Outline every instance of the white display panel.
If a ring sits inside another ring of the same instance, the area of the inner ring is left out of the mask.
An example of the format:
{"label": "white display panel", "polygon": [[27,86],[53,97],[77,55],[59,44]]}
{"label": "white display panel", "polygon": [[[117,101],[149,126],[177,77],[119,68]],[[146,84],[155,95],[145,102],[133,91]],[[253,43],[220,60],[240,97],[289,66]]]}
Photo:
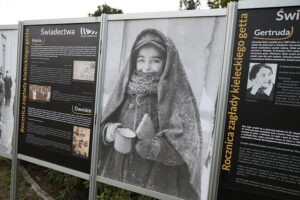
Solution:
{"label": "white display panel", "polygon": [[[217,16],[213,17],[196,17],[151,19],[129,20],[128,21],[116,20],[108,21],[108,33],[106,57],[106,61],[104,67],[104,88],[102,109],[104,110],[100,135],[100,169],[99,174],[105,178],[98,177],[98,181],[110,183],[114,181],[114,185],[152,196],[158,197],[157,192],[175,197],[188,199],[188,196],[181,195],[179,191],[182,187],[174,188],[168,191],[159,189],[169,185],[162,180],[160,185],[144,183],[139,184],[134,180],[126,178],[126,170],[118,171],[118,167],[124,168],[126,164],[122,163],[113,163],[107,160],[116,159],[108,154],[115,154],[113,142],[108,144],[102,136],[106,135],[105,128],[108,123],[117,123],[123,120],[118,109],[124,109],[124,104],[126,104],[126,95],[120,96],[121,102],[113,97],[119,90],[116,85],[127,85],[131,76],[125,75],[129,70],[126,71],[126,66],[133,70],[134,67],[126,64],[130,59],[132,52],[135,47],[134,43],[139,43],[138,35],[144,31],[153,32],[148,29],[156,29],[152,31],[157,33],[165,40],[169,41],[175,45],[164,44],[168,52],[166,58],[168,64],[172,63],[178,67],[178,63],[182,63],[180,73],[186,73],[186,80],[178,80],[178,85],[182,84],[191,87],[191,93],[187,92],[189,96],[183,96],[175,90],[182,90],[182,88],[174,83],[174,87],[169,89],[176,93],[178,99],[194,99],[195,101],[192,112],[199,113],[200,118],[194,117],[191,126],[198,124],[200,129],[198,133],[200,136],[199,145],[194,145],[198,140],[182,140],[182,148],[186,148],[190,145],[197,146],[201,156],[194,159],[199,173],[193,175],[198,176],[193,181],[189,174],[192,171],[178,172],[175,176],[184,178],[189,180],[189,184],[194,184],[193,189],[197,194],[197,198],[206,199],[208,192],[208,185],[210,173],[213,140],[214,118],[216,110],[215,105],[221,76],[222,56],[224,44],[225,16]],[[164,132],[161,127],[156,127],[156,132],[155,137],[158,137],[168,144],[170,149],[179,154],[180,148],[176,147],[175,141],[165,136],[157,136],[161,133]],[[138,148],[138,142],[143,141],[140,139],[135,139],[132,152],[126,155],[117,155],[121,159],[133,159],[131,155],[136,153],[134,148]],[[170,119],[178,114],[189,119],[190,110],[183,109],[180,114],[175,112],[169,113],[171,117],[165,120],[173,121]],[[169,164],[160,159],[156,160],[150,159],[152,164],[156,165],[156,162],[167,169]],[[120,173],[122,177],[111,176],[106,173],[106,166],[108,161],[113,174]],[[145,173],[157,173],[147,164],[143,164],[139,161],[137,163],[150,170]],[[188,166],[187,162],[183,160],[183,163],[170,167],[177,170],[181,167]],[[158,109],[158,112],[163,112],[170,109],[170,105],[165,104]],[[133,177],[137,177],[135,173],[141,173],[132,168],[133,172]],[[150,175],[147,181],[154,178],[158,175]],[[169,152],[165,152],[161,157],[167,156]],[[125,118],[135,118],[135,115],[129,116]],[[175,126],[177,126],[176,122],[169,122]],[[177,59],[177,62],[169,61],[172,59]],[[172,180],[175,184],[179,184],[176,180]],[[170,68],[167,63],[164,68]],[[172,127],[166,127],[171,132]],[[171,54],[176,56],[169,59]],[[177,52],[172,54],[168,50]],[[132,58],[130,62],[137,62]],[[163,72],[167,76],[169,72]],[[165,94],[157,94],[162,97]],[[175,105],[175,111],[179,105]],[[106,149],[105,145],[111,146]],[[123,88],[123,92],[128,90]],[[114,106],[114,101],[118,101]],[[159,124],[164,123],[160,120]],[[129,127],[123,124],[127,129]],[[193,132],[190,137],[193,138]],[[158,198],[167,198],[165,196]],[[164,111],[160,110],[165,107]]]}
{"label": "white display panel", "polygon": [[15,115],[14,117],[15,103],[16,79],[17,57],[18,30],[5,30],[0,28],[0,89],[0,133],[0,154],[6,157],[11,158],[12,140],[14,127]]}

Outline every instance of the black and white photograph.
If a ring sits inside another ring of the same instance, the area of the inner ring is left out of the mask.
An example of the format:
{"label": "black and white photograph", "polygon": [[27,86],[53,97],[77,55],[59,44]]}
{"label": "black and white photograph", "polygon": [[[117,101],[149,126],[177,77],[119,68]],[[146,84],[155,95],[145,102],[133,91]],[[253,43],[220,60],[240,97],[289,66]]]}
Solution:
{"label": "black and white photograph", "polygon": [[76,126],[74,126],[73,129],[73,134],[72,149],[72,153],[80,156],[87,157],[88,157],[89,153],[90,134],[90,129],[88,128]]}
{"label": "black and white photograph", "polygon": [[224,18],[216,17],[204,17],[200,18],[162,19],[118,21],[108,23],[108,40],[104,79],[103,112],[101,124],[98,175],[114,180],[153,191],[185,199],[207,199],[208,185],[210,171],[215,110],[215,106],[221,73],[224,27]]}
{"label": "black and white photograph", "polygon": [[51,86],[47,86],[41,85],[30,84],[29,87],[29,99],[37,101],[41,101],[50,102],[51,98]]}
{"label": "black and white photograph", "polygon": [[248,77],[246,96],[246,98],[250,99],[263,100],[269,100],[269,101],[273,100],[274,88],[277,69],[277,64],[271,63],[250,63]]}
{"label": "black and white photograph", "polygon": [[73,79],[77,80],[88,81],[94,81],[95,72],[95,68],[96,64],[95,61],[74,61],[73,72]]}
{"label": "black and white photograph", "polygon": [[0,30],[0,153],[11,154],[12,144],[12,140],[14,121],[14,103],[15,105],[14,99],[15,95],[16,75],[17,60],[17,56],[18,30]]}

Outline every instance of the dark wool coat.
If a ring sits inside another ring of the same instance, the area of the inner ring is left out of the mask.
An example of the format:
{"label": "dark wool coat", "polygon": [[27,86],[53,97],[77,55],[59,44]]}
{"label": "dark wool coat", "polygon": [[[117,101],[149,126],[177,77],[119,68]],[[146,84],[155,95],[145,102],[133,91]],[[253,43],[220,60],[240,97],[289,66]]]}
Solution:
{"label": "dark wool coat", "polygon": [[11,77],[6,76],[4,79],[5,89],[5,97],[6,99],[10,99],[11,97],[11,93],[12,81]]}
{"label": "dark wool coat", "polygon": [[251,94],[252,87],[247,89],[246,94],[246,98],[261,100],[272,100],[273,98],[274,90],[274,86],[273,84],[272,89],[270,95],[264,94],[266,93],[261,93],[257,92],[255,95]]}
{"label": "dark wool coat", "polygon": [[0,104],[1,106],[4,100],[5,94],[5,86],[4,82],[0,76]]}
{"label": "dark wool coat", "polygon": [[[132,60],[132,54],[120,75],[111,95],[104,111],[101,124],[102,134],[102,142],[100,148],[100,154],[99,171],[100,175],[130,184],[138,186],[187,199],[200,199],[201,177],[201,164],[202,138],[200,124],[200,119],[196,102],[181,62],[176,48],[171,40],[158,31],[153,29],[147,29],[139,34],[133,46],[132,51],[137,48],[144,45],[141,39],[145,34],[151,34],[159,36],[162,40],[166,49],[166,62],[158,84],[158,90],[157,94],[149,95],[139,100],[144,103],[140,107],[133,97],[126,94],[127,87],[130,77],[133,72],[136,60]],[[153,121],[156,132],[155,140],[159,141],[161,149],[156,159],[149,160],[138,155],[134,148],[130,154],[125,155],[121,154],[114,150],[113,145],[105,142],[105,130],[108,123],[112,123],[121,122],[125,127],[135,130],[144,113],[148,113]]]}

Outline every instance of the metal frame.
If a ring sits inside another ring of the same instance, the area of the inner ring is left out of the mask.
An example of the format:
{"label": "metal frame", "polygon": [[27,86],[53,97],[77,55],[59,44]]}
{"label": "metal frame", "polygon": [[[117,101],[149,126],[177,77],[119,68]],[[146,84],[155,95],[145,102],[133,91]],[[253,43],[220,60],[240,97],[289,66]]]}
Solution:
{"label": "metal frame", "polygon": [[31,163],[45,167],[59,171],[67,174],[71,175],[87,180],[89,180],[89,177],[90,175],[79,171],[68,168],[58,165],[45,161],[28,156],[20,154],[18,154],[17,157],[19,160],[23,160]]}
{"label": "metal frame", "polygon": [[0,157],[3,157],[8,159],[12,159],[12,155],[11,154],[7,154],[2,152],[0,152]]}
{"label": "metal frame", "polygon": [[39,25],[48,24],[46,25],[55,24],[70,24],[87,23],[99,22],[101,21],[100,17],[86,17],[82,18],[69,18],[55,19],[51,19],[33,20],[29,20],[23,21],[23,24],[26,25]]}
{"label": "metal frame", "polygon": [[0,31],[11,30],[18,30],[18,24],[13,24],[9,25],[0,25]]}
{"label": "metal frame", "polygon": [[249,9],[264,8],[281,7],[298,6],[300,5],[300,2],[296,0],[259,0],[240,0],[238,5],[238,9]]}
{"label": "metal frame", "polygon": [[215,124],[216,124],[214,132],[214,142],[213,149],[211,174],[210,179],[209,186],[208,199],[211,200],[217,199],[218,185],[219,181],[220,167],[222,152],[224,133],[223,135],[225,126],[227,105],[228,93],[227,93],[229,86],[230,80],[231,66],[233,50],[235,31],[235,26],[237,11],[237,2],[230,2],[228,5],[226,30],[225,37],[225,43],[223,57],[223,61],[221,82],[219,90],[217,105],[217,110]]}
{"label": "metal frame", "polygon": [[[20,97],[20,93],[21,92],[16,92],[15,97],[16,109],[15,108],[16,116],[15,114],[16,119],[15,119],[13,136],[12,149],[12,157],[11,178],[11,182],[12,180],[11,186],[11,190],[10,199],[13,200],[17,199],[18,177],[19,171],[18,169],[19,165],[19,161],[17,157],[18,145],[18,131],[19,117]],[[18,43],[18,47],[17,60],[18,58],[17,64],[16,85],[16,91],[20,88],[21,84],[21,76],[22,58],[23,50],[22,46],[23,42],[23,23],[19,21]]]}
{"label": "metal frame", "polygon": [[145,195],[159,199],[166,200],[181,200],[183,199],[179,198],[161,193],[150,190],[136,186],[128,184],[111,179],[103,177],[97,176],[97,181],[103,183],[121,188],[127,190],[140,193],[141,194]]}
{"label": "metal frame", "polygon": [[100,140],[99,134],[97,134],[100,129],[100,123],[97,122],[99,122],[101,118],[102,108],[102,94],[103,88],[102,88],[104,77],[105,76],[102,76],[104,69],[104,65],[105,65],[104,61],[106,56],[106,52],[107,30],[107,15],[103,14],[101,17],[100,36],[99,48],[100,58],[98,58],[97,69],[97,78],[96,88],[95,111],[94,125],[93,134],[92,154],[91,165],[90,179],[89,196],[89,200],[95,200],[97,195],[97,183],[96,179],[97,173],[97,169],[99,146],[99,138]]}
{"label": "metal frame", "polygon": [[108,15],[108,21],[123,20],[137,20],[154,19],[173,18],[179,18],[198,17],[206,17],[213,16],[211,17],[220,16],[225,16],[226,14],[226,10],[228,9],[207,9],[205,10],[195,10],[185,11],[181,10],[181,11],[161,12],[142,13],[124,14],[118,14]]}

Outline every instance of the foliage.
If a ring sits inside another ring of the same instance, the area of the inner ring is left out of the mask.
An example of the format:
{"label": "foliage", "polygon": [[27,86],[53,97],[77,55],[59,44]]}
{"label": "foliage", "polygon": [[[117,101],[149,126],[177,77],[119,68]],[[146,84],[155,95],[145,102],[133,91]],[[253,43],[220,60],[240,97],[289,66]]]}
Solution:
{"label": "foliage", "polygon": [[10,160],[2,157],[0,157],[0,191],[0,199],[9,199],[10,183],[11,182],[10,177],[10,172],[11,164]]}
{"label": "foliage", "polygon": [[109,185],[104,184],[100,184],[99,183],[97,200],[155,200],[155,199],[150,197],[139,194],[122,189],[114,187]]}
{"label": "foliage", "polygon": [[[48,180],[49,184],[55,185],[55,187],[59,190],[58,195],[54,199],[61,200],[83,200],[87,199],[89,191],[89,181],[84,180],[70,175],[55,171],[50,169],[46,169],[47,171],[46,175]],[[112,186],[100,183],[98,186],[98,193],[97,200],[155,200],[155,199],[122,189]]]}
{"label": "foliage", "polygon": [[[0,157],[0,199],[9,199],[10,197],[11,177],[11,160],[6,158]],[[20,170],[18,178],[18,190],[17,195],[18,193],[18,200],[29,200],[27,199],[34,200],[42,200],[35,192],[32,188],[30,184],[26,181],[23,175]]]}
{"label": "foliage", "polygon": [[93,13],[89,13],[90,18],[91,17],[100,16],[103,14],[120,14],[124,12],[120,9],[113,8],[108,5],[105,3],[102,5],[98,6],[98,9],[92,14]]}
{"label": "foliage", "polygon": [[236,2],[239,0],[208,0],[208,6],[211,8],[224,8],[228,6],[226,5],[230,2]]}
{"label": "foliage", "polygon": [[61,190],[60,188],[59,195],[55,198],[58,200],[64,200],[68,199],[77,200],[85,199],[88,197],[89,187],[89,182],[85,180],[66,174],[49,169],[48,170],[47,175],[49,183],[57,186],[61,184]]}
{"label": "foliage", "polygon": [[180,9],[189,10],[194,10],[200,7],[200,4],[201,6],[200,0],[180,0]]}

